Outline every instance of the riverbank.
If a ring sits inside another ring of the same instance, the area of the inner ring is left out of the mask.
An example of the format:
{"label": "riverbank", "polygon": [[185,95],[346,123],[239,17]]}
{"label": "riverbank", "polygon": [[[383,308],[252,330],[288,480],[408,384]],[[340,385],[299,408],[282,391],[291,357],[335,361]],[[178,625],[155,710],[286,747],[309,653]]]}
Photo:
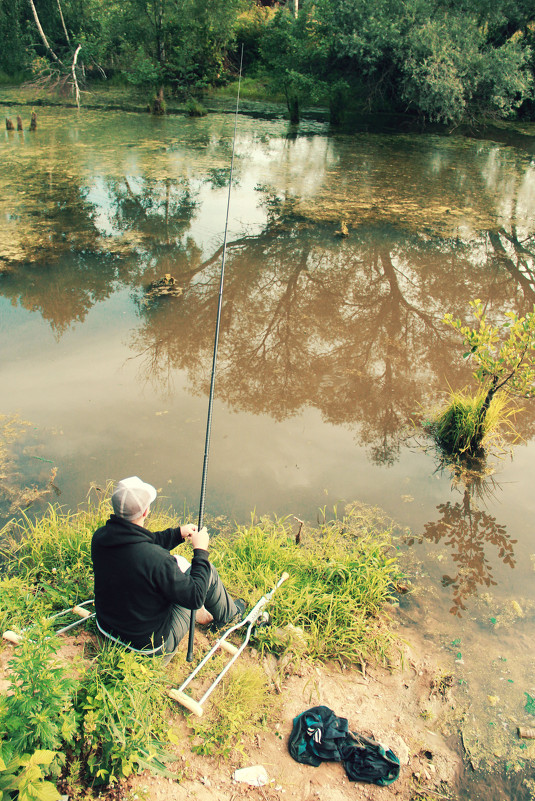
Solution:
{"label": "riverbank", "polygon": [[[110,799],[141,797],[170,801],[194,796],[201,801],[231,801],[238,793],[251,798],[383,801],[393,796],[403,801],[467,798],[466,785],[489,770],[494,795],[478,794],[479,799],[507,800],[513,782],[518,788],[517,799],[530,798],[526,772],[535,752],[533,742],[518,740],[503,706],[506,687],[518,692],[526,682],[520,664],[509,663],[490,649],[486,659],[478,661],[479,680],[489,699],[478,691],[478,679],[465,664],[480,646],[465,639],[452,640],[451,627],[434,609],[433,592],[416,562],[408,568],[414,583],[402,576],[398,548],[403,534],[378,510],[353,503],[342,519],[315,528],[288,521],[262,521],[240,530],[214,521],[213,559],[232,591],[246,596],[250,606],[285,568],[293,574],[271,603],[272,624],[258,631],[249,649],[210,700],[201,719],[164,699],[168,688],[180,686],[190,669],[185,659],[185,642],[170,665],[147,676],[147,667],[118,663],[108,674],[132,696],[139,681],[158,688],[158,707],[151,712],[168,753],[170,778],[130,769],[103,795]],[[19,630],[92,594],[89,546],[92,531],[106,519],[110,507],[106,500],[70,515],[53,508],[33,523],[16,524],[3,538],[4,570],[0,585],[0,627]],[[400,760],[400,776],[389,788],[350,782],[341,764],[326,762],[315,768],[294,762],[287,749],[294,717],[319,704],[348,720],[350,729],[391,749]],[[99,671],[100,645],[93,624],[62,640],[58,656],[68,672],[75,663],[84,698],[85,676]],[[508,638],[522,636],[518,626],[530,609],[493,607],[501,654],[508,653]],[[269,783],[259,789],[235,783],[234,770],[260,764],[266,771]],[[0,652],[0,692],[11,692],[13,645],[4,642]],[[64,798],[93,798],[87,781],[71,782],[58,782]],[[195,643],[198,655],[207,651],[214,638],[199,628]],[[156,531],[172,523],[175,517],[164,512],[155,514],[150,526]],[[326,608],[318,593],[330,574],[337,586],[325,587]],[[297,579],[304,563],[312,585]],[[514,722],[527,723],[519,710],[510,709]],[[97,714],[93,738],[104,737]],[[302,602],[303,593],[316,599],[313,606]],[[358,596],[358,610],[343,608]],[[125,723],[120,714],[113,726],[122,730]]]}
{"label": "riverbank", "polygon": [[[516,120],[481,119],[478,123],[460,124],[452,128],[448,124],[426,123],[416,115],[385,112],[364,113],[361,109],[348,112],[345,122],[334,128],[342,133],[377,132],[455,134],[507,143],[535,152],[535,122]],[[123,111],[129,113],[148,114],[154,98],[149,90],[123,85],[107,85],[99,81],[81,93],[81,109],[96,111]],[[16,86],[0,86],[0,107],[4,108],[6,116],[15,115],[17,107],[77,108],[75,100],[71,94],[61,95],[33,85],[24,84]],[[239,110],[241,114],[264,120],[288,120],[288,111],[283,97],[262,90],[262,85],[254,81],[249,89],[240,90]],[[219,90],[213,89],[201,96],[199,102],[206,113],[235,114],[237,84],[230,84]],[[171,95],[165,98],[165,116],[189,116],[188,100]],[[329,123],[329,110],[325,105],[313,106],[304,106],[301,111],[302,121]]]}
{"label": "riverbank", "polygon": [[[279,747],[284,736],[272,711],[284,707],[290,720],[296,713],[293,703],[326,695],[320,703],[341,705],[349,684],[370,684],[369,666],[399,661],[398,637],[389,629],[390,613],[402,575],[398,565],[391,530],[380,524],[375,511],[353,504],[339,520],[326,521],[315,529],[299,526],[297,533],[287,521],[261,520],[245,528],[223,528],[213,542],[212,557],[230,591],[245,598],[250,608],[285,570],[291,575],[270,605],[271,623],[255,632],[254,647],[233,679],[247,689],[233,690],[239,700],[231,707],[213,704],[220,716],[188,736],[192,753],[244,760],[262,731],[273,726]],[[26,665],[32,664],[40,709],[58,730],[70,732],[64,746],[57,738],[34,741],[30,750],[66,751],[68,776],[72,779],[70,738],[83,744],[87,737],[87,698],[92,699],[95,692],[104,693],[91,714],[91,748],[86,752],[82,744],[77,760],[87,760],[88,780],[99,752],[112,752],[118,747],[108,742],[110,709],[105,715],[101,709],[119,678],[120,691],[135,694],[138,682],[147,682],[147,667],[126,664],[120,652],[111,668],[105,651],[101,652],[91,623],[88,631],[71,640],[62,662],[68,666],[74,653],[87,660],[85,670],[77,658],[79,689],[73,691],[64,669],[58,665],[47,633],[23,640],[17,659],[10,660],[10,645],[4,644],[2,659],[2,688],[7,694],[0,705],[0,729],[9,733],[10,720],[21,714],[26,698],[17,689]],[[15,524],[2,542],[3,574],[0,586],[0,621],[3,630],[23,631],[41,619],[86,599],[91,593],[90,534],[110,515],[109,501],[105,498],[96,505],[69,515],[51,507],[41,519]],[[124,701],[114,705],[115,729],[126,732],[122,752],[109,763],[99,761],[99,773],[122,783],[131,779],[138,756],[129,755],[130,741],[137,737],[124,714]],[[190,668],[181,660],[176,660],[150,682],[178,685]],[[145,735],[161,740],[164,709],[153,708]],[[151,522],[152,530],[161,530],[177,519],[174,514],[157,512]],[[40,680],[51,670],[65,697],[58,700]],[[171,712],[172,726],[192,728],[182,710]],[[70,710],[76,711],[81,698],[81,731],[74,735]],[[229,738],[230,720],[240,710],[239,725],[234,731],[238,744]],[[202,652],[209,644],[201,633],[196,644]],[[86,682],[96,682],[101,691],[87,689]],[[138,765],[150,767],[152,759],[145,757]],[[183,737],[175,733],[170,743],[183,742]],[[341,708],[336,713],[350,717]]]}

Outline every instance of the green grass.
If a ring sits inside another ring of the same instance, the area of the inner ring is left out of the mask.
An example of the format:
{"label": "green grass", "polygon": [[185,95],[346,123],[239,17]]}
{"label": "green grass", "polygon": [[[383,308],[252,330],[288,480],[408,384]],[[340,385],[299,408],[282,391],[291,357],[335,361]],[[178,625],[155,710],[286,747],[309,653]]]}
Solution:
{"label": "green grass", "polygon": [[[190,667],[176,659],[164,670],[159,660],[146,659],[113,646],[103,647],[74,683],[54,659],[60,641],[41,622],[47,615],[92,597],[91,536],[112,511],[108,495],[74,514],[52,507],[37,521],[26,518],[10,526],[10,535],[3,548],[3,573],[0,579],[0,623],[2,630],[34,625],[32,637],[26,637],[11,662],[14,680],[20,683],[22,690],[0,698],[0,754],[9,755],[10,767],[5,779],[13,784],[33,775],[32,792],[44,792],[51,777],[62,791],[81,798],[89,784],[121,782],[146,768],[166,776],[167,742],[178,742],[170,726],[165,687]],[[250,606],[273,587],[283,572],[290,574],[268,605],[273,624],[257,630],[253,643],[261,654],[271,651],[319,661],[335,660],[345,664],[386,657],[394,641],[383,610],[400,575],[389,529],[375,511],[355,504],[341,517],[304,531],[298,545],[288,520],[264,520],[229,530],[220,519],[213,522],[221,532],[212,539],[211,555],[231,593],[245,598]],[[252,733],[272,720],[278,706],[269,680],[259,663],[252,660],[235,667],[218,688],[218,700],[200,721],[190,719],[194,750],[213,757],[245,759],[245,746]],[[50,759],[30,767],[13,733],[27,730],[19,723],[33,714],[46,723],[42,731],[34,726],[33,760],[50,753]],[[176,524],[176,515],[156,507],[148,525],[155,531]],[[32,693],[22,692],[26,675],[32,675]],[[3,734],[10,728],[11,747]]]}
{"label": "green grass", "polygon": [[229,674],[223,680],[217,691],[217,704],[210,704],[206,714],[200,719],[191,714],[189,721],[193,728],[193,739],[192,750],[198,754],[226,758],[237,755],[246,756],[245,748],[260,728],[265,728],[268,721],[276,719],[279,705],[271,690],[269,681],[261,665],[237,663]]}
{"label": "green grass", "polygon": [[[286,103],[284,93],[274,91],[269,87],[267,82],[259,78],[243,77],[240,84],[240,99],[244,101],[254,101],[280,103]],[[238,87],[238,81],[232,81],[225,85],[209,91],[209,96],[220,98],[236,98]]]}
{"label": "green grass", "polygon": [[297,545],[285,521],[263,520],[257,524],[240,528],[232,538],[218,538],[213,549],[213,560],[230,591],[245,598],[250,606],[273,587],[283,572],[289,572],[289,578],[276,593],[269,607],[273,625],[257,632],[261,649],[278,650],[286,639],[280,634],[288,624],[302,630],[305,643],[304,652],[312,659],[357,663],[364,659],[385,658],[393,641],[383,616],[385,603],[392,599],[392,586],[401,573],[391,549],[391,539],[388,531],[369,530],[356,510],[349,509],[342,519],[324,523]]}
{"label": "green grass", "polygon": [[486,396],[486,389],[480,389],[474,396],[465,391],[451,392],[447,404],[436,412],[425,427],[441,451],[447,456],[480,456],[487,449],[501,442],[501,437],[504,427],[514,433],[512,418],[516,411],[510,407],[507,397],[502,393],[494,396],[485,415],[481,417],[483,404]]}
{"label": "green grass", "polygon": [[[231,593],[252,605],[274,585],[283,572],[288,572],[290,577],[276,594],[270,607],[274,623],[259,635],[261,649],[281,649],[281,632],[288,624],[303,629],[306,645],[305,651],[309,658],[357,663],[362,659],[385,657],[392,640],[383,616],[384,604],[390,600],[392,587],[399,575],[399,568],[392,552],[390,532],[371,519],[360,514],[360,507],[352,507],[342,518],[327,522],[312,531],[296,546],[288,521],[268,519],[213,537],[211,547],[212,557]],[[93,585],[90,545],[93,532],[104,523],[111,511],[110,500],[106,498],[76,513],[64,512],[50,505],[47,514],[35,521],[25,518],[12,526],[2,549],[4,575],[0,582],[0,621],[4,628],[23,628],[38,617],[70,606],[92,597]],[[159,530],[176,523],[176,516],[156,508],[149,518],[149,528]]]}

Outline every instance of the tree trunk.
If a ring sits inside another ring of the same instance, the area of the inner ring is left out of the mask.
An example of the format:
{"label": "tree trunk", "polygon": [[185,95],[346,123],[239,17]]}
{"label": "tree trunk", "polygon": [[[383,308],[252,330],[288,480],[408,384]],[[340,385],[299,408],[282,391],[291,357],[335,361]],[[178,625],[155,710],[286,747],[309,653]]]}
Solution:
{"label": "tree trunk", "polygon": [[154,99],[152,107],[152,115],[165,115],[164,87],[161,86],[156,97]]}
{"label": "tree trunk", "polygon": [[67,43],[70,47],[71,44],[70,39],[65,23],[62,11],[60,0],[57,0],[57,3],[61,21],[63,29]]}
{"label": "tree trunk", "polygon": [[482,405],[479,411],[477,423],[473,439],[474,446],[476,450],[480,448],[484,433],[484,423],[491,402],[497,390],[498,376],[493,376],[491,385],[488,390]]}
{"label": "tree trunk", "polygon": [[52,57],[54,61],[63,66],[61,61],[52,49],[47,39],[40,22],[33,0],[29,0],[29,1],[38,31],[45,47]]}
{"label": "tree trunk", "polygon": [[75,94],[76,101],[78,109],[80,108],[80,92],[76,75],[76,64],[81,45],[78,45],[75,52],[72,63],[71,70],[73,78],[73,83]]}

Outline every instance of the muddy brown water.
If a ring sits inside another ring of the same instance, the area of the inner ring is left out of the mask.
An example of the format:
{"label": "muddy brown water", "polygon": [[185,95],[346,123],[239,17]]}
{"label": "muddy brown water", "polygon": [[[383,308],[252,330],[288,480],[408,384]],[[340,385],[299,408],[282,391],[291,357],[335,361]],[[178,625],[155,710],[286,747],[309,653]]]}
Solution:
{"label": "muddy brown water", "polygon": [[[523,440],[492,462],[493,474],[473,484],[457,482],[411,425],[442,400],[449,385],[459,389],[471,381],[460,340],[441,323],[445,312],[468,319],[470,299],[482,298],[492,320],[501,320],[506,309],[523,313],[535,303],[535,128],[525,125],[520,138],[504,129],[499,141],[420,133],[334,133],[319,121],[304,122],[296,132],[282,119],[239,118],[229,224],[226,273],[207,493],[206,513],[247,523],[252,512],[313,520],[339,512],[353,500],[380,507],[396,521],[400,547],[419,588],[402,609],[443,648],[446,666],[454,674],[464,718],[457,725],[468,758],[459,798],[486,798],[531,797],[526,781],[534,756],[531,743],[518,741],[516,725],[534,725],[529,699],[535,697],[533,662],[535,547],[533,530],[535,405],[527,402],[515,422]],[[38,131],[4,132],[0,137],[0,314],[3,450],[2,515],[6,521],[20,502],[48,491],[44,499],[75,509],[92,487],[135,473],[158,486],[164,503],[195,512],[198,504],[233,127],[231,115],[156,120],[139,114],[40,109]],[[146,298],[147,286],[169,273],[183,291],[178,297]]]}

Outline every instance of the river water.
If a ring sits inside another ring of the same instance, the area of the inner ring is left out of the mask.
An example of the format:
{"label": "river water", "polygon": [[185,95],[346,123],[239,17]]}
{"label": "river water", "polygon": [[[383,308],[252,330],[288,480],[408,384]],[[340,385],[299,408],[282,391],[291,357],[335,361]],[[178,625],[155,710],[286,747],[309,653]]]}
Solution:
{"label": "river water", "polygon": [[[205,513],[247,522],[252,514],[294,515],[309,522],[339,513],[353,500],[383,509],[394,521],[418,591],[403,603],[403,614],[442,648],[466,710],[461,733],[471,766],[464,777],[459,798],[531,798],[525,780],[534,756],[532,742],[517,739],[516,725],[532,725],[535,549],[533,530],[535,404],[526,402],[515,423],[522,440],[492,459],[487,478],[462,482],[443,466],[416,425],[448,392],[470,384],[471,374],[458,336],[441,322],[446,311],[469,321],[469,300],[481,298],[492,321],[502,321],[505,310],[530,311],[535,301],[535,128],[487,139],[394,130],[334,133],[322,122],[306,121],[295,131],[281,118],[263,119],[239,116],[228,228],[226,271]],[[219,112],[200,119],[39,109],[37,132],[5,132],[0,139],[0,312],[2,419],[0,510],[5,523],[21,505],[37,510],[50,501],[75,509],[92,489],[134,473],[158,486],[164,504],[196,512],[199,495],[234,119]],[[174,278],[177,296],[150,297],[146,289],[167,274]]]}

